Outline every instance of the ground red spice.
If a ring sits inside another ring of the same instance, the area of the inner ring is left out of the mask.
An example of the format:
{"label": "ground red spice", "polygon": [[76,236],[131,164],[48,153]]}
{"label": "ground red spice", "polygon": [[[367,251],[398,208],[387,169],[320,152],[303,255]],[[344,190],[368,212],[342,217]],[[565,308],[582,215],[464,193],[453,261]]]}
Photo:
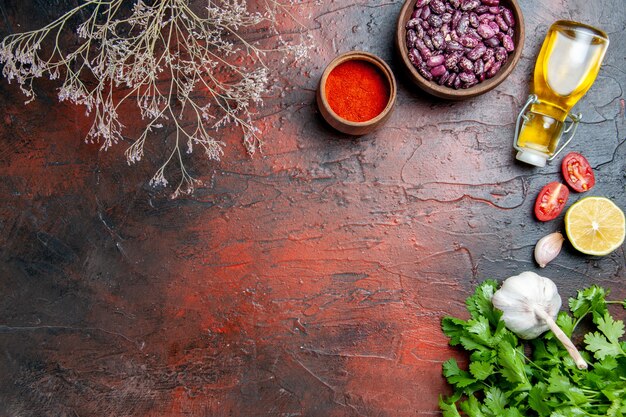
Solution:
{"label": "ground red spice", "polygon": [[379,69],[371,63],[361,60],[349,60],[337,66],[330,72],[325,85],[327,101],[334,112],[342,118],[355,122],[363,122],[374,118],[384,110],[389,100],[390,90],[388,82]]}

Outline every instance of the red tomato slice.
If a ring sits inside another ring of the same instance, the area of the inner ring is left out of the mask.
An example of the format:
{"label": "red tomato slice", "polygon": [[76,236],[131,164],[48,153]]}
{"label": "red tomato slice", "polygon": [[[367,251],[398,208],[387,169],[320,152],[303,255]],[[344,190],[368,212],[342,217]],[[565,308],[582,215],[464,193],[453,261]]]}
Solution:
{"label": "red tomato slice", "polygon": [[541,221],[548,221],[554,219],[563,211],[569,196],[569,190],[564,184],[557,182],[551,182],[542,188],[535,203],[534,210],[537,219]]}
{"label": "red tomato slice", "polygon": [[568,185],[576,192],[585,192],[592,188],[595,184],[595,177],[592,169],[589,163],[584,156],[575,152],[571,152],[562,160],[562,173]]}

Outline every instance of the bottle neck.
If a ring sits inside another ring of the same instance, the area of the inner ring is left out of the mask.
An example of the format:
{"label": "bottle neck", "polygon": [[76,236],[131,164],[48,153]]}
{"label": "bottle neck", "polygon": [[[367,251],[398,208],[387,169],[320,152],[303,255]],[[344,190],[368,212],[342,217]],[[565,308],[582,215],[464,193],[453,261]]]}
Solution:
{"label": "bottle neck", "polygon": [[[532,107],[524,112],[523,117],[523,121],[518,134],[516,143],[518,151],[529,151],[530,153],[543,155],[544,159],[550,157],[555,153],[559,140],[562,135],[564,128],[564,122],[552,116],[554,115],[558,116],[557,112],[553,106],[542,108],[539,106],[539,112]],[[532,162],[520,159],[537,166],[539,164]]]}
{"label": "bottle neck", "polygon": [[568,111],[547,102],[539,100],[531,106],[530,112],[539,114],[544,115],[561,122],[565,121],[568,115]]}

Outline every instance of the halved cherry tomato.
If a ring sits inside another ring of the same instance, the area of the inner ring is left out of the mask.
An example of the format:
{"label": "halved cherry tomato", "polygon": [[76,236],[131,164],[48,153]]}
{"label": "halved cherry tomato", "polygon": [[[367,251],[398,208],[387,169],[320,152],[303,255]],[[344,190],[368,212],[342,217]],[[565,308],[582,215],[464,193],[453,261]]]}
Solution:
{"label": "halved cherry tomato", "polygon": [[537,219],[541,221],[548,221],[557,217],[562,211],[569,197],[569,190],[564,184],[557,182],[551,182],[542,188],[535,203],[534,210]]}
{"label": "halved cherry tomato", "polygon": [[571,152],[562,160],[562,173],[568,185],[576,192],[585,192],[592,188],[595,184],[595,177],[592,169],[589,163],[584,156],[575,152]]}

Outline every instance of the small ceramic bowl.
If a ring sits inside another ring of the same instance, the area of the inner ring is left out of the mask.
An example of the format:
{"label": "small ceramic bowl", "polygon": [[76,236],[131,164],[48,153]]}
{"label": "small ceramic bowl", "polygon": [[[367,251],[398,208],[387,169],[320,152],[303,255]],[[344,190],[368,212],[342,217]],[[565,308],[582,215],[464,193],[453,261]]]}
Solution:
{"label": "small ceramic bowl", "polygon": [[459,100],[474,97],[485,93],[493,89],[501,83],[509,76],[521,57],[524,44],[525,33],[523,16],[517,0],[500,0],[500,5],[509,8],[512,12],[516,21],[514,38],[515,50],[509,56],[507,62],[498,72],[493,78],[485,80],[469,88],[456,90],[445,86],[441,86],[435,82],[428,80],[421,76],[417,70],[410,61],[408,57],[408,51],[406,37],[407,32],[406,25],[410,19],[413,12],[417,0],[406,0],[400,12],[397,23],[395,44],[403,65],[410,79],[423,90],[430,94],[441,98],[453,100]]}
{"label": "small ceramic bowl", "polygon": [[[373,54],[361,51],[352,51],[337,56],[326,68],[322,75],[317,93],[317,102],[320,112],[327,123],[340,132],[351,135],[363,135],[372,131],[386,122],[392,111],[396,99],[397,87],[395,78],[389,66],[380,58]],[[362,122],[354,122],[343,118],[333,111],[327,99],[326,90],[326,82],[331,71],[339,65],[350,60],[360,60],[368,62],[376,67],[388,82],[389,90],[389,98],[386,107],[375,117],[369,120]]]}

